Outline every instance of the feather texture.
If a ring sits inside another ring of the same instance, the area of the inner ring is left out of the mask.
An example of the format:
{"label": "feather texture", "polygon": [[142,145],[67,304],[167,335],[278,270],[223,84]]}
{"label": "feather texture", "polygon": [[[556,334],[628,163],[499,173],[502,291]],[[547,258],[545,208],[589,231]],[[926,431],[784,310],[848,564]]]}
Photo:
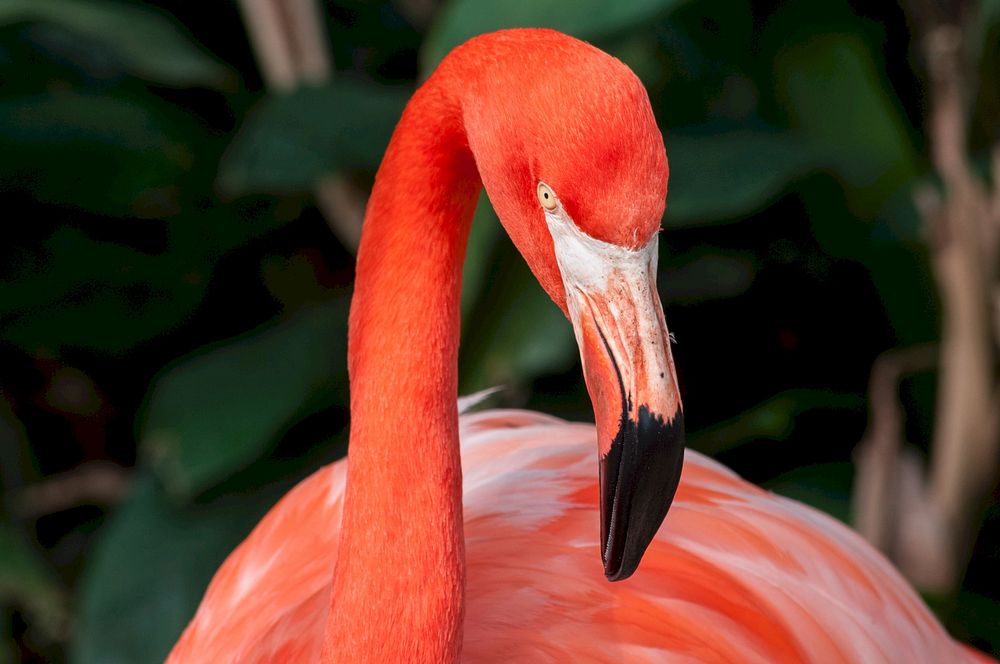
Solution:
{"label": "feather texture", "polygon": [[[621,583],[607,583],[600,565],[593,427],[528,412],[492,410],[463,416],[460,421],[465,482],[464,504],[467,564],[467,592],[463,661],[474,662],[943,662],[986,661],[953,641],[891,564],[849,528],[813,509],[754,487],[712,460],[689,450],[672,510],[633,578]],[[323,468],[289,492],[220,568],[195,616],[168,661],[194,663],[317,661],[322,645],[336,555],[346,475],[346,460]]]}

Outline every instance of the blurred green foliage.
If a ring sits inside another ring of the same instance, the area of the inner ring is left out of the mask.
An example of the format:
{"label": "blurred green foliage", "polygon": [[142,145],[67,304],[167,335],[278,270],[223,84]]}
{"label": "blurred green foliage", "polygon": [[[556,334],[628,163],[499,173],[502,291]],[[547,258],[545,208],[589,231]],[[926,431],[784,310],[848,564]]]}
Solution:
{"label": "blurred green foliage", "polygon": [[223,88],[233,86],[233,75],[231,70],[192,39],[167,13],[145,6],[109,0],[5,0],[0,6],[0,25],[27,23],[45,29],[35,37],[49,53],[63,56],[68,64],[89,69],[90,73],[100,75],[116,69],[150,82],[177,87],[200,86]]}
{"label": "blurred green foliage", "polygon": [[[334,173],[367,187],[407,97],[451,47],[480,32],[511,26],[548,26],[580,36],[622,58],[643,79],[664,133],[672,169],[659,286],[671,325],[693,447],[716,456],[753,481],[847,519],[851,476],[850,454],[865,426],[865,390],[872,359],[888,347],[934,340],[938,333],[938,306],[919,222],[909,198],[914,183],[933,181],[924,136],[924,66],[911,56],[910,24],[895,3],[717,0],[445,1],[424,15],[415,2],[321,1],[337,72],[327,85],[266,93],[236,4],[94,0],[0,0],[0,195],[5,209],[0,254],[0,661],[150,662],[161,660],[195,609],[206,584],[225,556],[293,482],[344,452],[347,425],[346,324],[353,260],[318,214],[310,194],[320,177]],[[579,419],[591,419],[571,330],[517,256],[484,197],[477,211],[464,272],[461,383],[464,392],[502,383],[504,402]],[[1000,509],[991,505],[963,589],[938,606],[942,620],[959,637],[1000,653],[1000,596],[989,578],[1000,558]],[[984,151],[997,138],[1000,2],[986,0],[968,49],[983,78],[975,102],[972,152]],[[124,470],[130,489],[116,497],[85,491],[39,506],[18,502],[26,487],[60,482],[84,461],[113,461]],[[932,382],[909,391],[909,438],[926,447],[933,418]]]}
{"label": "blurred green foliage", "polygon": [[219,186],[226,194],[237,195],[258,192],[284,193],[309,191],[322,176],[356,167],[375,170],[408,97],[407,91],[381,87],[369,82],[340,80],[334,85],[317,88],[309,87],[263,99],[244,123],[220,165]]}
{"label": "blurred green foliage", "polygon": [[82,583],[78,611],[77,635],[70,652],[74,661],[116,663],[162,661],[191,616],[215,570],[202,561],[221,561],[239,543],[282,494],[273,487],[248,495],[235,495],[180,507],[170,501],[152,474],[145,473],[137,479],[127,504],[120,510],[93,552],[93,561]]}
{"label": "blurred green foliage", "polygon": [[436,18],[422,48],[421,65],[424,73],[428,73],[452,49],[473,36],[505,28],[524,27],[542,27],[557,30],[588,41],[593,41],[633,29],[650,19],[663,15],[686,2],[686,0],[634,0],[630,2],[616,2],[612,0],[551,0],[541,3],[500,0],[492,4],[488,12],[475,0],[452,0]]}
{"label": "blurred green foliage", "polygon": [[330,402],[332,395],[343,401],[346,394],[346,344],[348,303],[344,297],[317,307],[301,310],[290,320],[241,341],[231,340],[218,348],[187,360],[155,381],[143,424],[140,452],[159,475],[167,491],[182,499],[191,499],[265,454],[288,426]]}

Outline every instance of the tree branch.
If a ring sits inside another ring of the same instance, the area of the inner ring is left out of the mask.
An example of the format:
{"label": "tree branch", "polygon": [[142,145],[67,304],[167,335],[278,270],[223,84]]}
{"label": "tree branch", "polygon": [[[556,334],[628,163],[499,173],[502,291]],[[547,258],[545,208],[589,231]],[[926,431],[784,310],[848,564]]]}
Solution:
{"label": "tree branch", "polygon": [[26,486],[15,492],[10,502],[12,513],[22,518],[33,519],[83,505],[116,505],[127,490],[129,482],[129,474],[127,470],[113,463],[93,461],[82,465],[72,470],[56,475],[51,476],[40,482]]}
{"label": "tree branch", "polygon": [[867,432],[855,452],[857,471],[852,502],[854,526],[880,550],[889,551],[894,538],[894,525],[898,519],[898,465],[904,441],[904,413],[898,398],[898,387],[905,376],[933,369],[937,358],[937,348],[931,344],[890,350],[877,357],[873,367],[869,384],[869,423]]}
{"label": "tree branch", "polygon": [[[889,425],[878,427],[875,418],[858,455],[859,469],[855,500],[857,525],[879,546],[892,554],[902,571],[921,589],[942,593],[952,592],[960,581],[977,531],[982,502],[995,484],[1000,449],[1000,392],[995,369],[1000,340],[1000,245],[1000,179],[994,166],[992,193],[977,176],[968,157],[967,80],[975,80],[963,58],[964,33],[959,17],[967,17],[966,5],[958,0],[945,12],[934,2],[911,0],[911,14],[923,35],[921,42],[929,74],[930,111],[928,125],[932,160],[944,184],[941,192],[926,186],[914,192],[915,202],[928,234],[932,264],[943,304],[936,412],[929,467],[925,475],[920,462],[900,451],[901,435]],[[873,372],[873,407],[898,413],[895,393],[887,396],[883,387],[876,396],[874,386],[880,373],[878,365]],[[906,505],[906,510],[894,510],[895,504]]]}
{"label": "tree branch", "polygon": [[[333,68],[323,21],[315,0],[240,0],[248,33],[266,85],[278,92],[289,92],[301,84],[318,85],[328,83],[332,76]],[[333,173],[322,178],[316,183],[315,200],[330,228],[345,248],[354,253],[357,249],[366,200],[364,192],[359,191],[343,174]]]}

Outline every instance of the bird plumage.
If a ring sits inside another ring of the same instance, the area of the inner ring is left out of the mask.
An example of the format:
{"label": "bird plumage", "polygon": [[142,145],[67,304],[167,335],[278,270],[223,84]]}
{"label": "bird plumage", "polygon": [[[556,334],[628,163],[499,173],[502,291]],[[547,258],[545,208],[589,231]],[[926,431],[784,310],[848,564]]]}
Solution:
{"label": "bird plumage", "polygon": [[[666,327],[655,286],[657,234],[666,194],[667,165],[663,142],[641,83],[621,62],[578,40],[547,30],[513,30],[479,37],[456,49],[416,93],[401,118],[376,178],[363,229],[350,319],[351,431],[349,458],[317,472],[283,498],[217,572],[194,619],[171,654],[170,662],[431,662],[476,661],[957,662],[972,655],[954,643],[890,564],[850,530],[813,510],[762,491],[700,455],[689,454],[669,518],[656,533],[678,481],[683,453],[683,414]],[[574,325],[598,428],[519,411],[493,411],[459,418],[456,407],[461,264],[476,199],[482,186],[531,270]]]}
{"label": "bird plumage", "polygon": [[[467,597],[463,661],[474,662],[884,662],[930,663],[975,661],[973,654],[954,642],[890,563],[849,528],[822,513],[749,484],[718,463],[690,451],[670,515],[632,580],[609,584],[600,573],[594,554],[599,544],[593,464],[595,428],[525,411],[484,411],[461,418],[467,570]],[[328,613],[346,476],[345,460],[323,468],[289,492],[220,568],[195,616],[168,661],[174,663],[316,662]]]}

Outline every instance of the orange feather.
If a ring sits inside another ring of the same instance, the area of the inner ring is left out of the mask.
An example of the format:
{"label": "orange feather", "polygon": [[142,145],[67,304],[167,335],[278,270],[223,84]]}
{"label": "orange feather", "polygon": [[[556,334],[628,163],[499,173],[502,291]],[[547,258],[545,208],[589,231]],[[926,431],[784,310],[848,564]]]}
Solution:
{"label": "orange feather", "polygon": [[[594,554],[599,544],[595,520],[596,486],[593,475],[594,428],[528,412],[490,411],[463,416],[461,426],[465,489],[465,528],[468,582],[463,660],[473,662],[547,661],[556,662],[689,661],[712,662],[975,662],[977,656],[953,641],[891,564],[850,529],[817,511],[751,486],[720,465],[696,453],[688,452],[682,481],[669,516],[633,578],[623,583],[608,583],[600,573]],[[317,661],[321,650],[342,515],[346,464],[340,461],[317,472],[287,495],[219,569],[195,617],[172,653],[170,662],[266,662]]]}

